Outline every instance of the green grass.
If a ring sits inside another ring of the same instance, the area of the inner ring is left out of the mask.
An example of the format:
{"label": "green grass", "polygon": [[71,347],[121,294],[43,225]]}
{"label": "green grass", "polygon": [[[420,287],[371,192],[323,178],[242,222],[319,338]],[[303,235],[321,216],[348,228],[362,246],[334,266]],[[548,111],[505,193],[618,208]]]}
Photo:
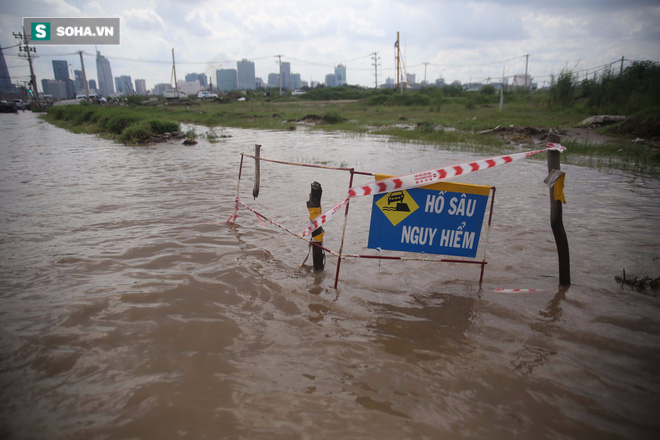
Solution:
{"label": "green grass", "polygon": [[[499,110],[499,96],[432,96],[426,100],[411,101],[406,105],[370,104],[370,98],[347,101],[307,101],[299,98],[253,99],[241,102],[203,102],[182,106],[159,105],[155,106],[130,105],[111,107],[92,105],[52,106],[44,117],[47,121],[75,132],[95,133],[121,142],[138,143],[149,133],[156,133],[163,123],[170,130],[182,123],[205,126],[211,129],[209,140],[214,138],[213,129],[228,127],[251,129],[288,130],[297,127],[305,116],[316,115],[320,119],[313,124],[303,124],[310,129],[391,136],[395,141],[424,143],[447,149],[458,149],[495,155],[515,151],[515,147],[507,145],[498,136],[477,134],[482,130],[511,125],[520,127],[531,126],[543,129],[573,127],[591,114],[578,108],[561,109],[550,107],[542,94],[520,96],[511,93],[505,97],[503,111]],[[660,167],[660,156],[646,147],[622,138],[617,145],[567,142],[561,142],[570,149],[565,155],[566,162],[595,167],[615,168],[655,175]]]}

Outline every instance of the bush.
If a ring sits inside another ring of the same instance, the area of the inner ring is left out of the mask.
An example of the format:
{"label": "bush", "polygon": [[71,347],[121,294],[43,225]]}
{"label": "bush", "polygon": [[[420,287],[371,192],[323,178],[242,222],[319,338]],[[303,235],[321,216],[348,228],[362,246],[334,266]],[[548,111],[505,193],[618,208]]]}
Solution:
{"label": "bush", "polygon": [[367,101],[367,105],[372,106],[387,105],[388,103],[389,96],[387,95],[378,95],[370,97]]}
{"label": "bush", "polygon": [[410,106],[427,106],[431,104],[431,98],[422,92],[415,92],[411,93],[407,92],[403,94],[390,92],[377,95],[370,97],[367,101],[367,105],[373,106],[376,105]]}
{"label": "bush", "polygon": [[365,98],[371,92],[369,91],[360,90],[354,86],[343,85],[345,86],[333,87],[321,87],[307,91],[305,95],[301,95],[300,99],[305,100],[334,100],[357,99]]}
{"label": "bush", "polygon": [[330,124],[335,124],[340,123],[346,121],[346,118],[343,117],[336,112],[329,112],[323,115],[323,121]]}
{"label": "bush", "polygon": [[435,126],[432,122],[428,121],[425,120],[417,124],[417,128],[421,133],[425,134],[434,133],[435,131]]}
{"label": "bush", "polygon": [[153,135],[151,131],[148,123],[144,121],[140,121],[130,125],[124,129],[119,137],[120,142],[135,144],[141,143],[145,141]]}
{"label": "bush", "polygon": [[129,105],[142,105],[143,101],[145,100],[145,96],[135,95],[130,95],[126,97],[126,103]]}
{"label": "bush", "polygon": [[153,133],[158,134],[170,133],[180,131],[180,127],[179,123],[171,121],[155,120],[150,120],[149,125]]}
{"label": "bush", "polygon": [[482,95],[488,96],[492,96],[496,94],[496,88],[491,84],[489,84],[485,86],[478,92]]}
{"label": "bush", "polygon": [[116,134],[120,134],[130,125],[140,120],[140,118],[136,116],[132,115],[115,115],[110,118],[107,122],[107,129],[112,133]]}
{"label": "bush", "polygon": [[65,112],[64,106],[52,106],[48,108],[47,113],[52,115],[56,120],[60,120],[64,118],[64,110]]}
{"label": "bush", "polygon": [[552,104],[558,104],[564,107],[568,107],[572,105],[577,86],[577,74],[565,69],[563,69],[556,80],[552,76],[551,83],[550,100]]}

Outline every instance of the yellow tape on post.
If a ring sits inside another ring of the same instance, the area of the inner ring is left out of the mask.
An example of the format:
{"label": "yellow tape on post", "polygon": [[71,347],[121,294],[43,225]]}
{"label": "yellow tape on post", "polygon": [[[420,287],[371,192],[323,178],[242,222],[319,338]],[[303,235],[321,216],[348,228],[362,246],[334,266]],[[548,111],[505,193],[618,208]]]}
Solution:
{"label": "yellow tape on post", "polygon": [[[310,218],[310,221],[314,220],[314,219],[322,214],[322,207],[308,207],[309,214]],[[323,237],[324,233],[321,227],[312,233],[312,239],[317,242],[321,243],[323,241]]]}
{"label": "yellow tape on post", "polygon": [[565,199],[564,190],[564,186],[566,174],[562,174],[556,181],[554,185],[554,199],[555,201],[560,200],[563,204],[567,203]]}

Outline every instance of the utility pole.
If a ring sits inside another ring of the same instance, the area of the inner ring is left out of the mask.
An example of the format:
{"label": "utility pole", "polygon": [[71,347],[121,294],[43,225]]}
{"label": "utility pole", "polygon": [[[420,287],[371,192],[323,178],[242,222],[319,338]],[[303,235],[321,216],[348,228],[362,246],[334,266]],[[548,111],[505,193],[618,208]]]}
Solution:
{"label": "utility pole", "polygon": [[397,39],[395,44],[397,56],[396,57],[397,80],[397,84],[400,89],[400,93],[403,94],[404,86],[407,85],[407,75],[404,62],[401,56],[399,34],[397,30]]}
{"label": "utility pole", "polygon": [[83,58],[83,52],[79,51],[80,58],[81,62],[81,66],[83,75],[84,87],[87,102],[89,102],[89,90],[84,63]]}
{"label": "utility pole", "polygon": [[623,71],[624,57],[623,55],[621,59],[620,70],[620,75],[621,75]]}
{"label": "utility pole", "polygon": [[528,54],[524,56],[526,57],[526,58],[525,77],[525,81],[526,87],[528,90],[531,86],[531,82],[530,80],[528,85],[528,66],[529,54]]}
{"label": "utility pole", "polygon": [[274,56],[278,58],[279,70],[279,95],[281,98],[282,92],[282,64],[281,59],[282,55],[276,55]]}
{"label": "utility pole", "polygon": [[505,77],[504,79],[505,71],[505,66],[503,66],[503,70],[501,87],[500,100],[500,111],[504,110],[503,109],[504,97],[503,99],[504,83]]}
{"label": "utility pole", "polygon": [[[22,33],[13,33],[14,38],[18,38],[23,45],[19,47],[19,56],[27,60],[29,64],[30,72],[30,80],[33,90],[33,94],[39,107],[41,106],[39,96],[37,83],[36,78],[33,67],[32,61],[36,56],[36,48],[30,48],[29,45],[30,36],[25,33],[24,27]],[[32,52],[35,52],[33,57]]]}
{"label": "utility pole", "polygon": [[425,69],[424,80],[425,86],[428,86],[427,81],[427,67],[429,63],[427,62],[422,63],[425,65]]}
{"label": "utility pole", "polygon": [[[175,65],[174,48],[172,48],[172,61],[173,59],[172,73],[174,80],[174,89],[178,91],[178,87],[176,75]],[[177,93],[177,98],[179,97]]]}
{"label": "utility pole", "polygon": [[374,52],[373,54],[372,52],[372,58],[373,62],[372,64],[375,68],[375,87],[377,90],[378,86],[378,73],[377,73],[379,62],[377,61],[381,58],[378,57],[378,52]]}

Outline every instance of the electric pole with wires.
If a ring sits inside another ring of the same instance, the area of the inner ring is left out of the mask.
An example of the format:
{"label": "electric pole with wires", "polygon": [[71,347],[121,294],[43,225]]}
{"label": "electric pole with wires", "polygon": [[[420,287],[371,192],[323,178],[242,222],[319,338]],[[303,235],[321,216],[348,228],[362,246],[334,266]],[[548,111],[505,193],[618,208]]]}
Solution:
{"label": "electric pole with wires", "polygon": [[26,59],[29,63],[30,73],[29,91],[33,96],[36,101],[38,106],[41,106],[39,96],[37,82],[33,67],[32,61],[36,56],[36,48],[30,48],[29,45],[30,36],[26,34],[24,28],[22,33],[13,33],[14,38],[19,39],[19,57]]}
{"label": "electric pole with wires", "polygon": [[371,54],[371,56],[373,61],[372,65],[374,66],[375,70],[375,87],[377,90],[378,86],[378,66],[380,65],[379,61],[380,57],[378,56],[378,52],[375,52]]}

